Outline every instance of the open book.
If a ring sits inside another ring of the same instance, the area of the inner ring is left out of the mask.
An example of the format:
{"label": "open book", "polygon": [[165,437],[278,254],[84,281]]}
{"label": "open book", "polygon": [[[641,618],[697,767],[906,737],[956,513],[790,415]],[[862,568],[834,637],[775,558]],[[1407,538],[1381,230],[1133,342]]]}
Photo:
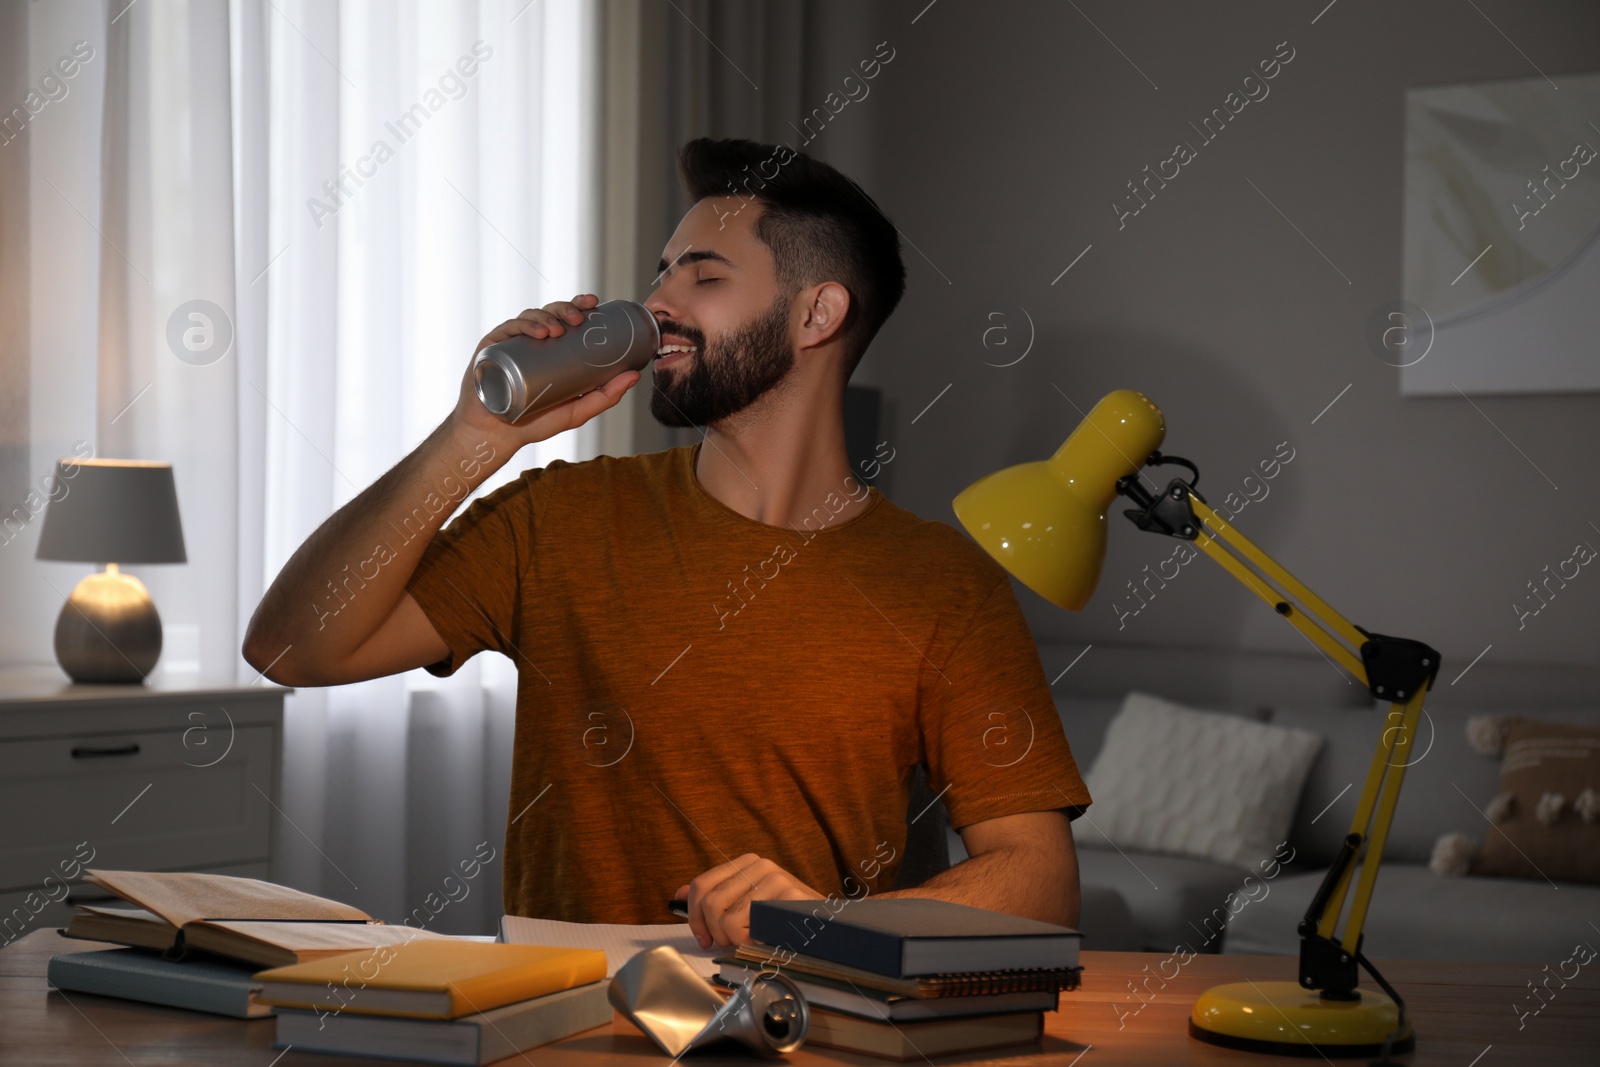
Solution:
{"label": "open book", "polygon": [[439,939],[448,936],[408,926],[389,926],[348,905],[256,879],[204,873],[86,870],[85,881],[118,895],[134,906],[79,905],[69,925],[62,931],[65,936],[160,950],[174,956],[194,948],[266,967],[285,966],[347,952],[407,942],[418,938]]}

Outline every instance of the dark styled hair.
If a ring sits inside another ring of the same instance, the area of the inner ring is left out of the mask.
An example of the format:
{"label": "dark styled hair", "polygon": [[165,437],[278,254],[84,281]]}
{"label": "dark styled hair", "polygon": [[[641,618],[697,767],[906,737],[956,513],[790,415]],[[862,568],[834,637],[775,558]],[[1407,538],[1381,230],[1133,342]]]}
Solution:
{"label": "dark styled hair", "polygon": [[897,229],[859,185],[834,168],[787,147],[744,140],[699,138],[686,143],[679,152],[679,174],[685,190],[696,200],[724,195],[757,200],[763,209],[753,231],[772,251],[780,284],[794,292],[806,286],[832,280],[849,291],[851,303],[841,334],[847,359],[846,378],[852,373],[873,337],[899,303],[906,285]]}

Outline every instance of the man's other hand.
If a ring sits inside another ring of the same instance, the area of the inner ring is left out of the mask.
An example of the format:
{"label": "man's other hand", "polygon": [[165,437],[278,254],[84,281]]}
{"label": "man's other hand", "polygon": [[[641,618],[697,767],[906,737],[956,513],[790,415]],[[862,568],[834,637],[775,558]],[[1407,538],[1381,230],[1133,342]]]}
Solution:
{"label": "man's other hand", "polygon": [[674,897],[688,900],[688,919],[691,929],[703,949],[712,945],[733,946],[749,942],[749,911],[752,900],[813,900],[825,897],[770,860],[754,854],[745,854],[729,862],[712,868],[678,889]]}

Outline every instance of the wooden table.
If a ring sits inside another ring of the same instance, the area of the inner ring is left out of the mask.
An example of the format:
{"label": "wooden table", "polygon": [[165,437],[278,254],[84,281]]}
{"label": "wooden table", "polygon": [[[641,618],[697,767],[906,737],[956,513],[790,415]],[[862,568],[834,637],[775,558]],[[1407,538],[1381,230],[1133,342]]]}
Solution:
{"label": "wooden table", "polygon": [[[49,989],[44,977],[49,956],[107,946],[59,938],[53,930],[34,931],[0,953],[0,1064],[8,1065],[248,1065],[252,1067],[321,1067],[399,1063],[271,1050],[275,1025],[270,1019],[246,1021]],[[1407,1064],[1487,1067],[1600,1064],[1600,966],[1590,966],[1553,995],[1538,1014],[1519,1021],[1513,1006],[1528,1004],[1526,982],[1543,976],[1540,968],[1527,964],[1480,964],[1379,961],[1378,965],[1407,1000],[1418,1036],[1418,1051],[1397,1060]],[[1208,1046],[1187,1036],[1186,1023],[1193,1000],[1218,982],[1292,979],[1293,960],[1277,957],[1197,956],[1139,1009],[1127,983],[1159,969],[1162,954],[1084,952],[1084,987],[1062,997],[1060,1012],[1046,1014],[1047,1032],[1038,1046],[1022,1046],[1003,1055],[977,1053],[937,1058],[939,1064],[1073,1065],[1266,1064],[1276,1058]],[[640,1032],[615,1015],[612,1023],[502,1062],[546,1067],[624,1063],[665,1067],[670,1061]],[[891,1061],[808,1046],[784,1061],[791,1064],[887,1064]],[[760,1062],[754,1056],[696,1054],[691,1059],[697,1065]],[[1365,1065],[1367,1059],[1334,1062]]]}

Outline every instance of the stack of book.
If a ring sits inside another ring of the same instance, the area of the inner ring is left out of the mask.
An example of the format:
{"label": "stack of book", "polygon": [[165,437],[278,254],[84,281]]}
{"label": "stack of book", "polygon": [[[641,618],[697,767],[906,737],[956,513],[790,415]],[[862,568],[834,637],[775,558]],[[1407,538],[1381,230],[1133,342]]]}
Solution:
{"label": "stack of book", "polygon": [[84,880],[119,897],[122,903],[79,905],[63,935],[130,947],[58,955],[50,960],[47,978],[52,987],[245,1018],[277,1015],[277,1046],[444,1064],[482,1065],[611,1021],[606,954],[593,949],[501,944],[381,923],[352,906],[255,879],[196,873],[92,870]]}
{"label": "stack of book", "polygon": [[120,903],[79,905],[63,934],[70,938],[104,941],[131,947],[60,955],[50,960],[46,979],[56,989],[97,994],[245,1018],[269,1015],[272,1010],[255,998],[260,985],[252,976],[263,967],[282,966],[417,940],[459,940],[425,930],[380,924],[358,908],[256,879],[200,873],[90,870],[83,880],[122,899]]}
{"label": "stack of book", "polygon": [[421,941],[261,972],[259,1000],[277,1008],[276,1047],[477,1067],[610,1022],[606,954],[597,950],[460,941]]}
{"label": "stack of book", "polygon": [[798,984],[810,1007],[808,1042],[902,1061],[1036,1042],[1043,1032],[1043,1012],[1057,1010],[1059,992],[1078,987],[1078,931],[997,912],[921,898],[851,900],[836,912],[817,901],[754,901],[750,913],[750,943],[717,960],[723,984],[736,985],[752,972],[777,970]]}

